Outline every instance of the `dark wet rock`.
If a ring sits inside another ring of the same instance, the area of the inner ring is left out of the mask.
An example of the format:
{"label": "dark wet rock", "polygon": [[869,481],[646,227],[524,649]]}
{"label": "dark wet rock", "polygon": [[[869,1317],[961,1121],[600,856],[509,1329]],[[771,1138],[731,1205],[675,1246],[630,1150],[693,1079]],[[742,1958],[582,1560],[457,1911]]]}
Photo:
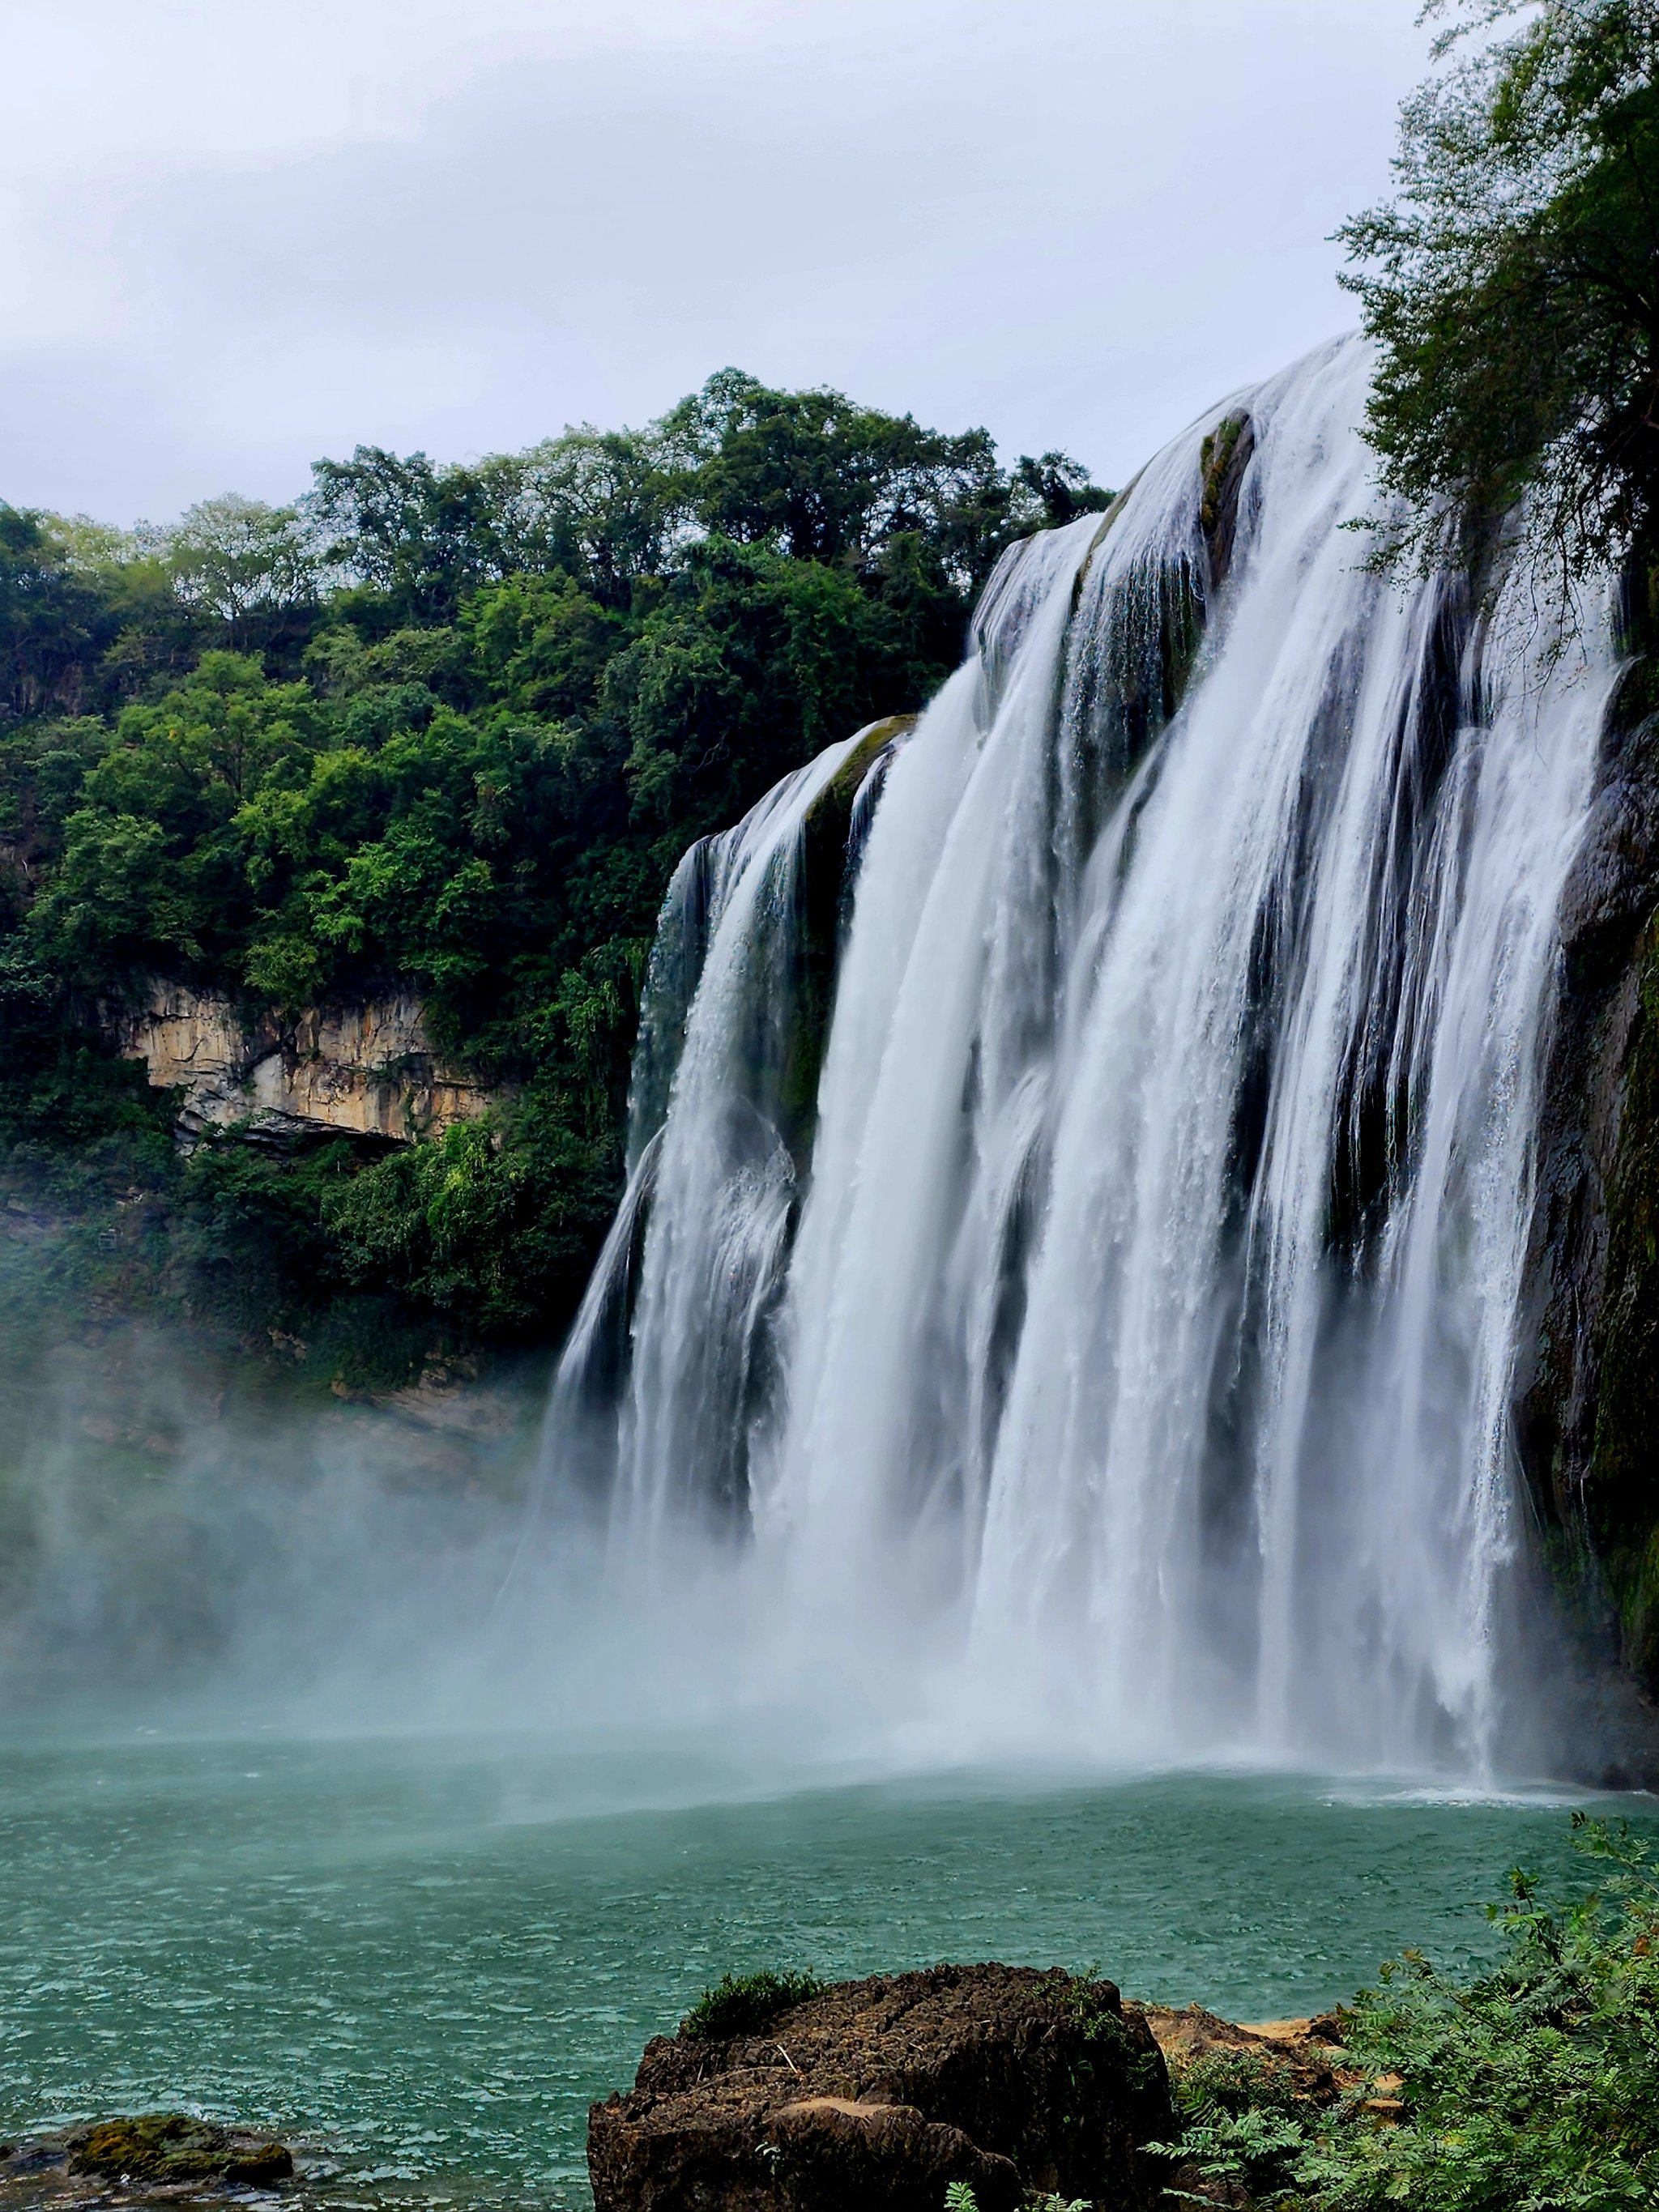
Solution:
{"label": "dark wet rock", "polygon": [[879,774],[917,723],[915,714],[896,714],[872,722],[856,733],[845,760],[814,800],[804,820],[793,950],[794,969],[788,997],[789,1018],[778,1091],[783,1131],[801,1173],[807,1172],[815,1129],[818,1080],[827,1039],[842,938],[850,916],[851,891],[861,853],[855,836],[856,802],[867,777]]}
{"label": "dark wet rock", "polygon": [[633,2091],[591,2108],[587,2156],[597,2212],[939,2212],[948,2183],[969,2183],[982,2212],[1012,2212],[1030,2190],[1086,2199],[1100,2212],[1142,2212],[1158,2200],[1139,2147],[1168,2134],[1172,2124],[1164,2063],[1146,2021],[1125,2008],[1111,1983],[1081,1981],[1061,1972],[988,1965],[938,1968],[835,1985],[781,2011],[763,2032],[718,2042],[681,2035],[647,2045]]}
{"label": "dark wet rock", "polygon": [[942,2205],[948,2185],[959,2181],[972,2187],[980,2212],[1015,2212],[1024,2195],[1019,2171],[1011,2159],[983,2151],[963,2130],[927,2118],[915,2106],[903,2104],[819,2097],[787,2105],[772,2115],[768,2132],[775,2148],[775,2173],[780,2203],[832,2208],[870,2204]]}
{"label": "dark wet rock", "polygon": [[1606,763],[1574,863],[1563,891],[1561,922],[1563,945],[1577,984],[1607,980],[1608,971],[1629,958],[1634,939],[1659,900],[1659,721],[1648,720],[1630,735]]}
{"label": "dark wet rock", "polygon": [[[1646,1693],[1659,1692],[1659,722],[1650,719],[1621,735],[1616,717],[1597,792],[1562,898],[1563,985],[1541,1086],[1537,1176],[1516,1370],[1515,1431],[1552,1571],[1579,1651],[1592,1663],[1611,1659]],[[1609,1686],[1572,1736],[1601,1748],[1584,1779],[1614,1783],[1651,1779],[1655,1761],[1651,1716],[1619,1706]]]}
{"label": "dark wet rock", "polygon": [[0,2146],[0,2200],[21,2193],[15,2185],[29,2185],[29,2194],[87,2202],[99,2185],[118,2185],[136,2192],[185,2190],[197,2192],[227,2187],[264,2188],[292,2177],[295,2160],[286,2146],[260,2133],[222,2126],[179,2113],[158,2113],[96,2122]]}

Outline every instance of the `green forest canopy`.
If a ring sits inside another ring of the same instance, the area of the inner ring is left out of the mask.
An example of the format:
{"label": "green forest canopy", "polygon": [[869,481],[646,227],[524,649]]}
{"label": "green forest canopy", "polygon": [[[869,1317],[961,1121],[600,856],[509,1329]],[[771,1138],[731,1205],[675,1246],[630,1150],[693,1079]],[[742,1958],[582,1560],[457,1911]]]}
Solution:
{"label": "green forest canopy", "polygon": [[[448,466],[372,447],[315,465],[310,493],[286,508],[228,496],[203,502],[171,528],[128,532],[0,505],[0,1132],[10,1171],[101,1220],[120,1188],[125,1291],[309,1334],[352,1304],[399,1316],[385,1355],[397,1369],[437,1316],[486,1335],[546,1337],[571,1310],[615,1197],[637,986],[667,874],[690,840],[736,819],[777,777],[871,718],[920,706],[959,659],[972,599],[1006,544],[1106,502],[1080,465],[1055,453],[1003,470],[984,430],[947,436],[824,391],[779,392],[726,369],[643,432],[574,429],[522,453]],[[155,975],[221,988],[278,1014],[399,981],[422,994],[444,1047],[508,1099],[491,1120],[393,1152],[338,1140],[281,1157],[223,1139],[176,1158],[162,1102],[101,1041],[97,1013]]]}

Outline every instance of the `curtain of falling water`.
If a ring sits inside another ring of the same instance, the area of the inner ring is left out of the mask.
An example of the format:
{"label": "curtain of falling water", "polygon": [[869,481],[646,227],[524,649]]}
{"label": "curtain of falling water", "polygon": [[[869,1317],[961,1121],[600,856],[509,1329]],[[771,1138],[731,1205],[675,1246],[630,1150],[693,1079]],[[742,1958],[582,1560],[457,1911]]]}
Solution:
{"label": "curtain of falling water", "polygon": [[934,1620],[963,1707],[991,1734],[1042,1729],[1110,1751],[1487,1762],[1498,1741],[1516,1527],[1506,1409],[1528,1208],[1536,1073],[1555,973],[1555,907],[1586,804],[1613,662],[1606,640],[1553,659],[1527,576],[1479,620],[1449,579],[1403,586],[1370,575],[1349,520],[1371,503],[1361,419],[1368,356],[1348,341],[1231,403],[1252,428],[1231,573],[1218,586],[1201,504],[1206,420],[1164,450],[1114,510],[1016,548],[987,589],[969,655],[890,766],[862,842],[805,1179],[781,1133],[768,1042],[787,1015],[794,878],[803,825],[848,748],[788,780],[734,833],[688,859],[666,906],[636,1069],[635,1178],[565,1364],[591,1360],[604,1314],[630,1316],[605,1418],[618,1542],[632,1558],[663,1551],[679,1520],[711,1498],[753,1527],[752,1571],[784,1595],[797,1636]]}

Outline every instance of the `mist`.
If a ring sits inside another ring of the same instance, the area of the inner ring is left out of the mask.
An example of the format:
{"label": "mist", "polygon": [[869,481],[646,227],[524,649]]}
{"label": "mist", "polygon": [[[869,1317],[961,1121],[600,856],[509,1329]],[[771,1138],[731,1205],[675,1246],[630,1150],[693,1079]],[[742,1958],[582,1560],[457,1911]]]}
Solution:
{"label": "mist", "polygon": [[914,1630],[872,1648],[865,1623],[838,1652],[792,1646],[777,1595],[745,1556],[687,1530],[660,1571],[643,1582],[613,1555],[604,1515],[559,1463],[545,1430],[547,1362],[526,1359],[481,1381],[451,1378],[342,1401],[265,1367],[249,1378],[184,1327],[68,1310],[35,1218],[35,1239],[4,1238],[5,1304],[18,1325],[0,1390],[6,1444],[0,1462],[0,1721],[28,1736],[412,1735],[478,1741],[530,1735],[562,1748],[537,1802],[560,1810],[689,1802],[948,1762],[963,1748],[921,1723],[932,1675],[896,1698],[890,1666]]}

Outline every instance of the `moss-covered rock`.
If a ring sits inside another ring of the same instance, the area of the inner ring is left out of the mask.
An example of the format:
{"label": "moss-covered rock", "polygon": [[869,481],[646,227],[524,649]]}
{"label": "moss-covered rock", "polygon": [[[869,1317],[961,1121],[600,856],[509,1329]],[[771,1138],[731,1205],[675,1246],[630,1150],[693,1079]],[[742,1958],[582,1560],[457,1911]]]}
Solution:
{"label": "moss-covered rock", "polygon": [[815,1130],[817,1085],[832,1009],[841,937],[848,915],[854,808],[860,791],[881,757],[915,726],[915,714],[884,717],[859,731],[840,767],[814,802],[805,818],[798,884],[794,983],[780,1096],[785,1136],[799,1167],[806,1165]]}
{"label": "moss-covered rock", "polygon": [[67,2139],[70,2172],[154,2185],[221,2183],[261,2187],[293,2176],[292,2153],[280,2142],[247,2131],[226,2129],[182,2113],[160,2113],[105,2121],[76,2130]]}
{"label": "moss-covered rock", "polygon": [[1231,567],[1237,535],[1240,500],[1245,471],[1255,450],[1255,427],[1249,414],[1239,410],[1224,417],[1201,443],[1200,526],[1208,557],[1210,595],[1219,592]]}

